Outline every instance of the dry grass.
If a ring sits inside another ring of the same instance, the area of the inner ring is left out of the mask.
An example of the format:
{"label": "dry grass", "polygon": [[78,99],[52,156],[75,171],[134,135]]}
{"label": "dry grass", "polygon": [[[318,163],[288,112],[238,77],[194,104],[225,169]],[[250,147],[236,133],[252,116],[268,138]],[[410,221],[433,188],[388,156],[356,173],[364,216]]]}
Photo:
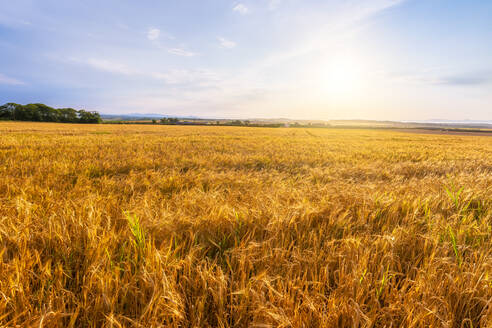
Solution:
{"label": "dry grass", "polygon": [[32,123],[0,123],[0,326],[47,327],[492,327],[492,138],[407,134],[391,131],[206,127],[75,125]]}

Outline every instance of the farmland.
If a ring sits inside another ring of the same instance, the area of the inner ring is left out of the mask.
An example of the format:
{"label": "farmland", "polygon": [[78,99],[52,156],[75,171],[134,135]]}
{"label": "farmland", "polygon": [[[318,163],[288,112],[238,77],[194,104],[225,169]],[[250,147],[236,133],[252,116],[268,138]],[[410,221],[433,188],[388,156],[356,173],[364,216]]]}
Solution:
{"label": "farmland", "polygon": [[137,125],[96,125],[0,122],[0,326],[37,327],[480,327],[491,327],[492,315],[492,137],[470,136],[409,133],[386,130],[222,127]]}

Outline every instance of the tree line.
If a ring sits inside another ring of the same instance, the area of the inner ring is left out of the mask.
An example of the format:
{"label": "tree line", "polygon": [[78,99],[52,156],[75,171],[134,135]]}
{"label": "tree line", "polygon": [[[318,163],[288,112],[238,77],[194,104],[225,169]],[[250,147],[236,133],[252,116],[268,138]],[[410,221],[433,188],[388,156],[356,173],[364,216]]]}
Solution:
{"label": "tree line", "polygon": [[101,119],[100,115],[97,111],[76,110],[72,108],[53,108],[44,104],[32,104],[22,105],[14,103],[7,103],[7,104],[0,106],[0,120],[30,121],[49,122],[80,123],[100,123]]}

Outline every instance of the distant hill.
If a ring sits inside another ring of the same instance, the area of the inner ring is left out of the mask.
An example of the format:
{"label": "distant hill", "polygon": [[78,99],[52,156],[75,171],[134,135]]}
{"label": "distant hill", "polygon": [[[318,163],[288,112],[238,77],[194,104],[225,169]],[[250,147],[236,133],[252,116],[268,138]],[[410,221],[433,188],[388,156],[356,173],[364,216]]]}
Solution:
{"label": "distant hill", "polygon": [[101,114],[101,118],[104,120],[117,121],[141,121],[155,119],[159,119],[164,118],[169,116],[154,114],[126,114],[122,115],[114,114]]}
{"label": "distant hill", "polygon": [[238,121],[247,122],[251,125],[264,125],[279,124],[287,126],[321,126],[344,127],[362,127],[385,128],[464,128],[487,129],[492,129],[492,121],[482,120],[461,120],[463,121],[441,119],[406,121],[385,121],[357,119],[347,120],[299,120],[284,118],[272,118],[268,119],[262,118],[253,118],[241,120],[226,118],[208,118],[193,116],[175,116],[152,113],[139,114],[141,113],[130,113],[128,114],[101,114],[101,118],[105,121],[145,121],[158,120],[165,118],[177,117],[182,121],[190,121],[200,124],[216,124],[214,123],[226,124]]}

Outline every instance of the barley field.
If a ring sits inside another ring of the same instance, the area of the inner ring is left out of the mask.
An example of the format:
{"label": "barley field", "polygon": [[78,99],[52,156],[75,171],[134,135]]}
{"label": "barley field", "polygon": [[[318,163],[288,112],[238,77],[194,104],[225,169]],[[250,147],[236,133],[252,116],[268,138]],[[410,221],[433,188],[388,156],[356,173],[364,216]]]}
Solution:
{"label": "barley field", "polygon": [[0,122],[0,327],[450,327],[492,327],[492,137],[412,134],[385,130],[210,127],[132,125],[90,125]]}

